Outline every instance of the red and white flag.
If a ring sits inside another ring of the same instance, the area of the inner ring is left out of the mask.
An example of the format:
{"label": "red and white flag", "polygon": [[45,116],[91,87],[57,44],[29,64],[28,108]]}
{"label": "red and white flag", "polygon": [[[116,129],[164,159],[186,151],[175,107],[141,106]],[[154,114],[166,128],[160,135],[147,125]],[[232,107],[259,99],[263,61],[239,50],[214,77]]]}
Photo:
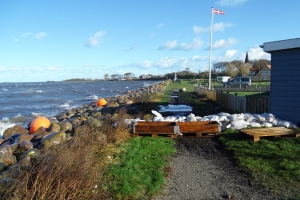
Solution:
{"label": "red and white flag", "polygon": [[213,12],[215,14],[224,14],[226,13],[220,10],[214,9]]}

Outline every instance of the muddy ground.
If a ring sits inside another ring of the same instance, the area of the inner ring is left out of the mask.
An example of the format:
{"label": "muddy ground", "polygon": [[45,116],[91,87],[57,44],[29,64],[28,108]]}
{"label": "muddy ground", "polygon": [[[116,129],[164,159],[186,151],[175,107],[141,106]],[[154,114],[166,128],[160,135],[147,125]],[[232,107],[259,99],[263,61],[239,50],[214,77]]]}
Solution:
{"label": "muddy ground", "polygon": [[177,154],[170,161],[170,172],[163,190],[160,194],[152,198],[154,200],[182,200],[186,199],[191,200],[216,200],[220,199],[245,200],[271,200],[282,199],[282,198],[271,194],[263,188],[244,172],[240,170],[231,158],[219,144],[216,138],[177,138],[176,141]]}

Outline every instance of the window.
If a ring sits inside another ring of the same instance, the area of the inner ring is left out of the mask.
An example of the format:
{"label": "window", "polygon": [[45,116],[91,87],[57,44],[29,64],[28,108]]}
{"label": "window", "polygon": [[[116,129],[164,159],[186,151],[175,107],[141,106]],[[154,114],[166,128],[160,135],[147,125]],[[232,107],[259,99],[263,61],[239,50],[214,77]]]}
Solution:
{"label": "window", "polygon": [[267,75],[266,71],[262,71],[261,74],[263,75]]}

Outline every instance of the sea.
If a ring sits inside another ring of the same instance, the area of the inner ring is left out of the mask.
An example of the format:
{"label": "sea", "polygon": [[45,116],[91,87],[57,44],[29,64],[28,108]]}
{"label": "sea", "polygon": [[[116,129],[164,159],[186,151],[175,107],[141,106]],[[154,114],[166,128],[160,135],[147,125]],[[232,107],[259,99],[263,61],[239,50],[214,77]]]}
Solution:
{"label": "sea", "polygon": [[86,103],[91,103],[98,100],[99,98],[112,97],[121,94],[126,91],[130,90],[134,90],[152,85],[157,83],[160,81],[146,80],[137,80],[135,81],[80,81],[40,82],[29,82],[19,83],[8,82],[0,83],[0,138],[2,138],[3,133],[6,129],[15,125],[19,125],[24,127],[35,118],[40,116],[44,116],[48,118],[52,118],[56,115],[68,109],[81,106]]}

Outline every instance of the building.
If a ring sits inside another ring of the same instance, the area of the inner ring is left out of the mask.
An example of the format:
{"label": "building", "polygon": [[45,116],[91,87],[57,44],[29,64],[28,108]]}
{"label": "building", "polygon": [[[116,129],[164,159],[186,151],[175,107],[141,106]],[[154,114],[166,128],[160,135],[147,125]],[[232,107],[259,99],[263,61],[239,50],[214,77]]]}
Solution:
{"label": "building", "polygon": [[252,82],[253,81],[270,81],[271,79],[271,65],[268,65],[264,66],[260,71],[259,68],[250,68],[249,71],[249,75],[247,76],[251,77]]}
{"label": "building", "polygon": [[270,112],[276,116],[282,119],[291,121],[296,123],[300,123],[300,78],[300,38],[293,39],[283,40],[279,41],[267,42],[262,45],[263,50],[271,54],[271,59],[272,71],[271,75]]}

